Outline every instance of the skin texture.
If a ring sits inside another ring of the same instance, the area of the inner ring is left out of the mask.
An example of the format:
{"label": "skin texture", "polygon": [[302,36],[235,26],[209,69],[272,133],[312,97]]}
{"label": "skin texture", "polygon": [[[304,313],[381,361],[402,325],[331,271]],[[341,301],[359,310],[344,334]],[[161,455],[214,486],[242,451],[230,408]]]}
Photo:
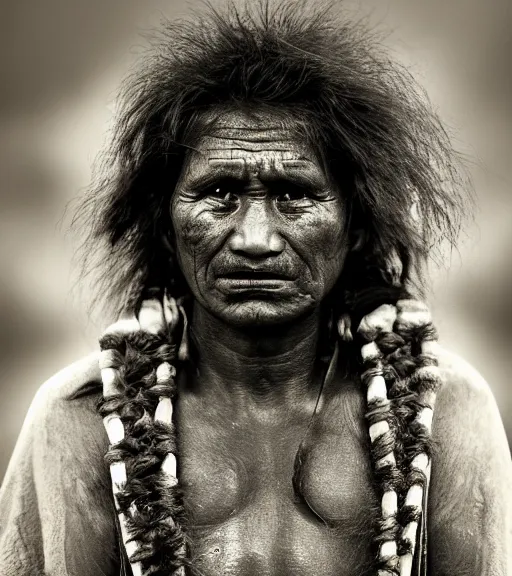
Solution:
{"label": "skin texture", "polygon": [[[201,574],[314,574],[320,564],[323,575],[358,572],[368,560],[369,526],[362,529],[374,503],[364,437],[343,421],[334,423],[312,418],[326,367],[318,362],[319,307],[339,276],[348,247],[343,194],[331,184],[313,148],[305,143],[293,122],[265,113],[250,116],[232,111],[199,141],[186,166],[171,204],[178,260],[195,298],[191,334],[197,356],[194,363],[196,370],[181,381],[177,415],[182,443],[182,477],[193,542],[192,555]],[[363,407],[359,397],[348,387],[342,398],[324,389],[321,406],[329,412],[324,403],[347,404],[362,417]],[[306,460],[295,492],[292,481],[298,451]],[[284,276],[284,281],[268,280],[260,275]],[[343,453],[359,465],[349,467]]]}
{"label": "skin texture", "polygon": [[314,150],[297,132],[297,127],[292,120],[283,120],[281,115],[263,112],[249,116],[241,112],[228,112],[205,133],[189,156],[173,197],[171,210],[178,258],[181,269],[198,304],[226,323],[243,327],[281,324],[296,320],[316,309],[339,277],[347,249],[343,195],[329,180]]}
{"label": "skin texture", "polygon": [[[370,545],[378,504],[372,481],[363,395],[355,383],[342,377],[343,344],[340,349],[340,365],[322,388],[327,366],[320,359],[321,304],[339,276],[349,244],[342,191],[332,186],[314,150],[299,136],[298,125],[277,115],[230,113],[196,145],[173,197],[171,211],[176,238],[172,240],[185,277],[195,298],[189,332],[194,356],[187,371],[182,371],[175,410],[180,449],[179,476],[183,487],[190,548],[198,576],[350,576],[364,574],[371,561]],[[41,573],[84,576],[113,575],[119,573],[112,498],[107,465],[103,459],[108,442],[95,405],[102,392],[96,354],[54,377],[41,389],[30,412],[0,494],[0,564],[19,576]],[[512,470],[504,432],[492,394],[482,378],[462,360],[447,354],[439,359],[444,384],[439,394],[433,424],[434,453],[428,514],[430,570],[434,576],[505,576],[511,570]],[[156,332],[163,310],[149,309],[140,314],[141,329]],[[306,190],[297,194],[297,179]]]}
{"label": "skin texture", "polygon": [[[361,391],[338,375],[324,391],[322,405],[309,429],[310,412],[298,403],[292,412],[281,411],[282,421],[255,420],[270,411],[240,409],[240,395],[191,391],[187,385],[179,407],[178,424],[182,432],[180,444],[183,455],[180,475],[185,486],[194,558],[204,576],[274,574],[308,576],[331,574],[353,576],[369,561],[370,526],[376,497],[371,486],[363,401]],[[63,576],[114,576],[119,573],[113,508],[108,468],[103,458],[108,443],[96,405],[102,391],[97,352],[60,372],[42,386],[30,410],[0,493],[0,564],[9,575],[28,576],[45,573]],[[430,570],[432,575],[507,576],[512,566],[512,502],[510,490],[512,466],[503,427],[490,389],[477,372],[454,354],[444,353],[440,360],[444,384],[438,396],[433,426],[433,439],[436,445],[428,510]],[[295,451],[303,443],[302,501],[294,497],[291,479]]]}

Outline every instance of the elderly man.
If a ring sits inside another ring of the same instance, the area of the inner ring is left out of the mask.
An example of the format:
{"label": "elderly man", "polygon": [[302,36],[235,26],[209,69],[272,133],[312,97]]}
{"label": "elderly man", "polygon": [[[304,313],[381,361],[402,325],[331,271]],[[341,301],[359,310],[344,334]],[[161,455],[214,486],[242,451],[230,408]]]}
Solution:
{"label": "elderly man", "polygon": [[142,67],[129,81],[106,170],[83,207],[90,228],[89,255],[105,245],[102,299],[117,304],[123,318],[109,327],[100,341],[102,351],[62,371],[42,387],[31,408],[1,491],[0,573],[8,575],[89,576],[127,574],[324,576],[441,574],[504,576],[512,571],[511,504],[512,470],[504,432],[490,388],[469,365],[439,349],[428,309],[416,299],[423,292],[422,269],[433,244],[455,237],[464,181],[444,131],[407,73],[388,59],[359,25],[339,22],[328,11],[303,18],[292,3],[274,12],[208,14],[178,25],[164,25]]}

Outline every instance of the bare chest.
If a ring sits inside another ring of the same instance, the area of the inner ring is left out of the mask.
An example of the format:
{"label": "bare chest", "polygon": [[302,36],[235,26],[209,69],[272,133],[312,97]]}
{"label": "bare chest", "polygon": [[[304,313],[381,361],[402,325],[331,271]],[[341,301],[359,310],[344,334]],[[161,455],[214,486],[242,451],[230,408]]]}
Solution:
{"label": "bare chest", "polygon": [[348,408],[351,418],[346,421],[345,414],[329,410],[308,427],[308,421],[300,418],[286,418],[282,421],[258,421],[224,413],[221,419],[186,405],[180,408],[181,480],[183,485],[193,563],[202,575],[293,575],[298,576],[355,574],[366,567],[370,556],[370,542],[376,499],[372,486],[368,454],[364,432],[362,407],[356,402]]}

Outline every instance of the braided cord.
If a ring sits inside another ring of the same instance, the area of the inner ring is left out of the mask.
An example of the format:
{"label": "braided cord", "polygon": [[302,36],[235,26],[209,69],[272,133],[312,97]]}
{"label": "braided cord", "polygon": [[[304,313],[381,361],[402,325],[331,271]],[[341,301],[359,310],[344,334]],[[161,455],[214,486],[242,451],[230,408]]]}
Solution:
{"label": "braided cord", "polygon": [[362,319],[357,332],[365,342],[361,349],[363,364],[362,382],[367,392],[367,411],[373,468],[381,499],[381,514],[376,527],[375,543],[379,547],[374,569],[379,576],[410,576],[412,568],[419,523],[422,515],[431,467],[431,429],[436,392],[441,383],[437,361],[438,352],[436,332],[432,325],[429,310],[423,303],[405,298],[394,305],[384,304]]}
{"label": "braided cord", "polygon": [[375,336],[381,332],[390,332],[396,317],[396,310],[392,305],[382,305],[373,314],[363,318],[358,331],[367,342],[362,346],[363,372],[361,379],[366,390],[367,410],[366,416],[369,427],[371,458],[381,501],[381,515],[377,522],[375,542],[378,548],[378,557],[375,565],[378,576],[398,575],[399,560],[397,550],[397,543],[400,526],[397,520],[398,506],[398,493],[402,483],[402,473],[397,464],[395,453],[396,447],[396,427],[390,401],[388,397],[383,364],[384,355],[376,342]]}
{"label": "braided cord", "polygon": [[177,352],[164,331],[154,334],[141,330],[138,320],[120,320],[108,329],[100,340],[100,366],[103,385],[103,398],[98,406],[109,438],[110,446],[105,458],[109,464],[114,497],[122,538],[134,576],[150,575],[159,576],[170,573],[176,576],[184,576],[186,560],[185,536],[182,529],[184,514],[181,491],[177,479],[177,453],[176,436],[172,418],[173,414],[172,400],[176,393],[174,360]]}
{"label": "braided cord", "polygon": [[404,465],[407,472],[405,480],[405,497],[401,513],[401,523],[403,527],[399,544],[400,562],[400,576],[407,576],[411,574],[419,525],[422,515],[427,511],[423,510],[431,469],[431,433],[436,394],[442,382],[438,366],[438,354],[437,334],[431,320],[430,312],[424,304],[414,300],[402,300],[397,302],[397,315],[396,330],[411,343],[411,349],[416,348],[416,368],[405,382],[412,394],[408,397],[417,399],[411,402],[411,416],[406,420],[407,433],[404,437]]}
{"label": "braided cord", "polygon": [[[173,399],[176,393],[176,349],[164,329],[155,333],[142,330],[139,321],[135,319],[118,321],[106,331],[100,341],[100,366],[103,385],[103,397],[99,407],[110,442],[106,460],[109,464],[115,503],[123,542],[134,576],[184,576],[189,562],[186,555],[185,518],[182,495],[177,476],[177,445],[173,417]],[[419,522],[422,516],[430,472],[431,457],[430,438],[436,391],[441,383],[437,361],[436,333],[425,305],[414,300],[399,300],[396,305],[384,304],[362,319],[357,332],[365,342],[361,349],[363,368],[361,379],[365,389],[372,462],[381,504],[374,541],[378,550],[374,566],[377,576],[410,576],[412,568]],[[346,320],[338,324],[340,337],[346,340],[350,328]],[[173,301],[174,320],[170,322],[175,328],[179,320],[178,306]],[[179,355],[183,355],[186,346],[182,337]]]}

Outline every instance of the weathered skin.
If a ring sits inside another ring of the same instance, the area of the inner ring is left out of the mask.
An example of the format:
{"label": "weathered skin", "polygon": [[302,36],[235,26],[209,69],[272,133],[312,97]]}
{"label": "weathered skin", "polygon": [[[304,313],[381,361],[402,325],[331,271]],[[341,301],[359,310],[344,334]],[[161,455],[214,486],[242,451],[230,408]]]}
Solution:
{"label": "weathered skin", "polygon": [[[322,391],[316,415],[314,411],[326,366],[319,363],[320,303],[337,280],[347,251],[355,248],[347,233],[343,192],[331,185],[314,150],[298,136],[293,122],[262,114],[252,118],[234,113],[223,116],[221,126],[198,142],[174,195],[171,207],[180,264],[195,298],[190,334],[195,352],[189,371],[181,375],[176,413],[181,456],[179,475],[184,488],[192,557],[201,576],[355,576],[369,565],[371,532],[378,501],[372,485],[363,396],[354,383],[343,379],[340,369]],[[48,575],[113,576],[118,571],[112,502],[107,467],[102,458],[108,444],[95,404],[100,383],[92,394],[76,397],[83,384],[99,381],[96,355],[56,377],[42,389],[28,421],[2,491],[0,523],[7,527],[0,538],[0,564],[5,557],[17,576],[42,573],[44,553]],[[429,559],[432,575],[505,576],[512,567],[511,506],[512,471],[504,432],[492,394],[482,378],[465,363],[449,355],[439,359],[445,384],[438,396],[433,428],[435,447],[429,505]],[[301,455],[296,492],[292,482],[297,452]],[[305,197],[289,184],[307,180]]]}
{"label": "weathered skin", "polygon": [[[376,502],[371,486],[362,395],[352,384],[337,377],[325,392],[323,406],[306,434],[312,407],[297,406],[278,421],[272,408],[241,409],[242,396],[186,392],[179,406],[178,423],[181,430],[181,476],[186,492],[194,557],[205,576],[270,574],[282,576],[355,575],[367,560],[372,507]],[[120,571],[108,468],[103,459],[108,443],[96,405],[102,390],[96,353],[58,373],[41,388],[29,413],[0,493],[0,573],[10,576],[115,576]],[[482,378],[463,360],[447,353],[440,359],[444,385],[438,396],[433,427],[435,446],[429,504],[429,559],[432,575],[508,576],[512,560],[511,463],[503,428],[493,396]],[[292,485],[292,463],[298,446],[305,439],[303,494],[309,504],[294,499]]]}
{"label": "weathered skin", "polygon": [[[221,122],[199,141],[185,166],[172,200],[172,217],[181,269],[198,303],[211,314],[228,324],[253,329],[257,320],[259,326],[281,324],[299,319],[316,310],[339,276],[348,247],[345,225],[345,204],[342,192],[330,182],[313,149],[297,133],[297,127],[292,120],[283,121],[282,117],[264,113],[250,117],[234,112],[223,114]],[[240,276],[253,271],[251,287],[223,277],[238,272]],[[271,286],[258,284],[256,272],[285,276],[279,280],[274,279]]]}
{"label": "weathered skin", "polygon": [[[305,394],[302,402],[287,402],[282,394],[280,403],[257,397],[240,394],[233,397],[222,385],[194,394],[183,395],[180,402],[179,425],[182,431],[183,451],[182,475],[186,491],[186,505],[190,514],[190,530],[195,542],[192,553],[203,574],[262,575],[279,574],[308,575],[321,574],[329,575],[357,574],[369,557],[370,530],[376,498],[372,490],[366,437],[364,433],[362,399],[353,385],[336,379],[325,391],[322,409],[308,429],[314,407],[314,398]],[[301,495],[296,494],[293,487],[294,463],[299,446],[302,446]],[[247,359],[249,371],[256,364]]]}
{"label": "weathered skin", "polygon": [[[327,416],[311,421],[323,374],[316,361],[319,320],[319,306],[339,276],[348,246],[343,195],[331,184],[314,151],[297,133],[293,123],[265,114],[250,118],[239,113],[226,114],[211,134],[203,137],[190,157],[171,203],[180,266],[196,299],[191,330],[197,352],[196,373],[190,373],[180,389],[177,421],[183,445],[181,477],[184,483],[192,533],[197,542],[192,552],[200,570],[212,574],[315,574],[321,565],[323,574],[354,573],[368,557],[368,518],[375,501],[371,488],[364,436],[351,419],[331,417],[346,404],[361,419],[363,406],[350,386],[339,396],[334,389],[325,390],[322,398]],[[304,452],[299,494],[294,493],[292,481],[296,456],[301,444]],[[271,276],[285,275],[285,280],[260,279],[263,272]]]}

